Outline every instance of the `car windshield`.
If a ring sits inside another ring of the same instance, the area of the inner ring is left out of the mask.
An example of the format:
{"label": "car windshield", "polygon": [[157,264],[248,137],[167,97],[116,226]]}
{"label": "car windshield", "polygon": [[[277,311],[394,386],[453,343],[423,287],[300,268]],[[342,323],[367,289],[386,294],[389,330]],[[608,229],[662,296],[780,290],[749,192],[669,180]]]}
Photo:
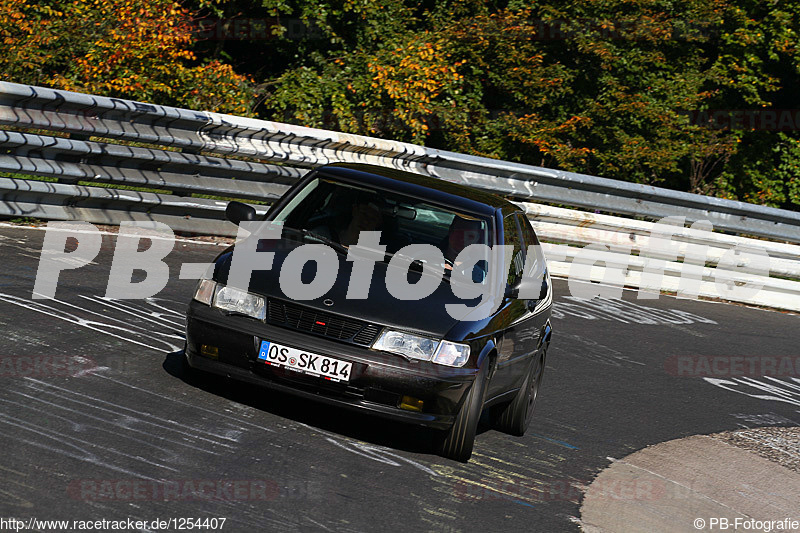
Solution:
{"label": "car windshield", "polygon": [[381,244],[386,245],[387,252],[392,255],[408,244],[429,244],[441,249],[446,260],[452,261],[463,248],[471,244],[491,244],[490,221],[468,213],[460,212],[416,198],[397,193],[344,183],[325,178],[318,178],[311,181],[275,216],[275,220],[306,235],[348,246],[356,244],[361,231],[381,231]]}

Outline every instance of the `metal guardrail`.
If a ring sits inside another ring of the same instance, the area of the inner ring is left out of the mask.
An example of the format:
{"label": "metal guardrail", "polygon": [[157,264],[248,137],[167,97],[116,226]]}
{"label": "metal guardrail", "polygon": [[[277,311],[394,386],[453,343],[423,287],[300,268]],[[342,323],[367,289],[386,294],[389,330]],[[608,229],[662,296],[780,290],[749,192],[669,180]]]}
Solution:
{"label": "metal guardrail", "polygon": [[[572,280],[602,282],[609,279],[607,269],[616,269],[627,288],[650,289],[642,276],[650,258],[665,260],[663,274],[656,289],[673,292],[680,296],[686,296],[684,291],[691,286],[696,292],[691,297],[721,298],[749,304],[800,311],[800,282],[793,280],[800,280],[800,246],[790,244],[758,240],[712,232],[695,231],[688,228],[677,228],[671,239],[675,248],[668,253],[658,246],[651,246],[655,223],[565,209],[541,204],[520,203],[533,225],[540,239],[548,242],[543,245],[552,274]],[[743,254],[737,261],[734,270],[725,264],[724,258],[731,259],[731,249],[745,250],[756,249],[769,255],[768,276],[764,275],[763,267],[747,263],[752,257]],[[693,261],[689,254],[701,247],[705,256],[705,267],[697,271],[697,284],[682,282],[685,261]],[[741,291],[736,287],[745,283],[761,288],[757,291]],[[586,245],[603,246],[605,250],[585,249]],[[590,269],[583,267],[588,262],[594,263]]]}
{"label": "metal guardrail", "polygon": [[[656,220],[668,216],[684,216],[687,223],[709,219],[717,230],[800,243],[800,213],[625,182],[437,150],[416,145],[278,123],[10,83],[0,81],[0,124],[11,129],[0,131],[0,171],[53,178],[56,183],[0,177],[0,215],[118,224],[125,220],[150,220],[168,223],[175,231],[232,235],[236,229],[224,220],[225,202],[191,196],[199,194],[270,202],[278,197],[310,168],[336,161],[367,163],[407,170],[492,191],[520,201],[532,200]],[[645,247],[652,222],[524,203],[543,240],[576,245],[607,243],[611,254],[621,245],[636,254]],[[772,256],[771,275],[800,279],[800,246],[763,241],[756,241]],[[715,232],[709,243],[711,266],[727,249],[753,240]],[[770,282],[764,286],[783,295],[765,297],[780,307],[800,310],[800,298],[794,298],[795,286]],[[578,249],[548,246],[563,257],[554,263],[554,273],[567,273]],[[164,192],[141,192],[75,184],[79,181],[148,188]],[[626,282],[637,287],[638,259],[629,260]],[[681,263],[668,264],[664,289],[669,291]],[[704,296],[713,296],[713,282],[704,280]],[[621,261],[599,254],[598,263]]]}
{"label": "metal guardrail", "polygon": [[230,195],[257,200],[278,199],[295,180],[304,174],[304,170],[288,167],[145,148],[107,144],[5,131],[0,131],[0,145],[6,149],[7,155],[0,160],[0,169],[58,178],[62,182],[85,180],[136,186],[164,188],[181,193],[214,191],[218,195]]}
{"label": "metal guardrail", "polygon": [[[673,215],[685,216],[688,221],[710,220],[717,229],[773,238],[800,243],[800,213],[643,185],[431,149],[415,145],[259,120],[182,109],[4,82],[0,82],[0,124],[53,131],[86,137],[90,136],[154,144],[188,151],[224,155],[236,155],[308,168],[335,161],[364,162],[405,169],[486,189],[520,199],[531,199],[615,213],[658,218]],[[3,159],[21,157],[12,144],[0,143],[8,151]],[[9,160],[2,168],[13,166]]]}

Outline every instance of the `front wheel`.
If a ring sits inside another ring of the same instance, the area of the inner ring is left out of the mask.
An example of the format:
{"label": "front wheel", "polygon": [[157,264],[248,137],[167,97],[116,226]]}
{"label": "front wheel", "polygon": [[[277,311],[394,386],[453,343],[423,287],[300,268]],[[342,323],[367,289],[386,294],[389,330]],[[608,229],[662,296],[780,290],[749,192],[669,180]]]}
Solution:
{"label": "front wheel", "polygon": [[439,453],[444,457],[462,462],[467,462],[471,456],[478,424],[483,408],[487,387],[489,363],[485,360],[477,374],[474,382],[460,410],[452,427],[446,431],[439,444]]}
{"label": "front wheel", "polygon": [[545,353],[535,356],[528,373],[520,389],[512,401],[501,411],[496,419],[496,426],[499,430],[515,436],[523,436],[530,424],[543,375],[545,363]]}

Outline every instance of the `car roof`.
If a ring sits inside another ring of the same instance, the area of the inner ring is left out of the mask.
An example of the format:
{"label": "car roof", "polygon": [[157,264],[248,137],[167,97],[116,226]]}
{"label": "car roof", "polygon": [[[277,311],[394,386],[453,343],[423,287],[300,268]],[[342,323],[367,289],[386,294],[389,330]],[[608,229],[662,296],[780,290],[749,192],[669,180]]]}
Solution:
{"label": "car roof", "polygon": [[352,163],[334,163],[329,165],[318,167],[317,171],[329,176],[356,182],[365,183],[401,192],[476,213],[491,215],[498,209],[519,209],[514,205],[501,197],[481,190],[406,171],[373,165]]}

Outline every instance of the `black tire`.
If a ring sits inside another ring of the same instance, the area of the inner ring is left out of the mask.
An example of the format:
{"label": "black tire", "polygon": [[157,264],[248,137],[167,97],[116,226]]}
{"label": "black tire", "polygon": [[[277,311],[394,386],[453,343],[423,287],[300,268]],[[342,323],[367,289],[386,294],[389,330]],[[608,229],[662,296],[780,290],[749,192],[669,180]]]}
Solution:
{"label": "black tire", "polygon": [[516,436],[523,436],[530,424],[534,410],[539,388],[542,380],[545,364],[545,353],[541,353],[534,358],[527,374],[520,389],[512,401],[505,406],[496,418],[495,425],[498,430]]}
{"label": "black tire", "polygon": [[487,387],[489,364],[486,360],[480,368],[463,404],[457,415],[453,426],[445,432],[439,444],[439,454],[443,457],[466,463],[472,455],[475,436],[483,408]]}

